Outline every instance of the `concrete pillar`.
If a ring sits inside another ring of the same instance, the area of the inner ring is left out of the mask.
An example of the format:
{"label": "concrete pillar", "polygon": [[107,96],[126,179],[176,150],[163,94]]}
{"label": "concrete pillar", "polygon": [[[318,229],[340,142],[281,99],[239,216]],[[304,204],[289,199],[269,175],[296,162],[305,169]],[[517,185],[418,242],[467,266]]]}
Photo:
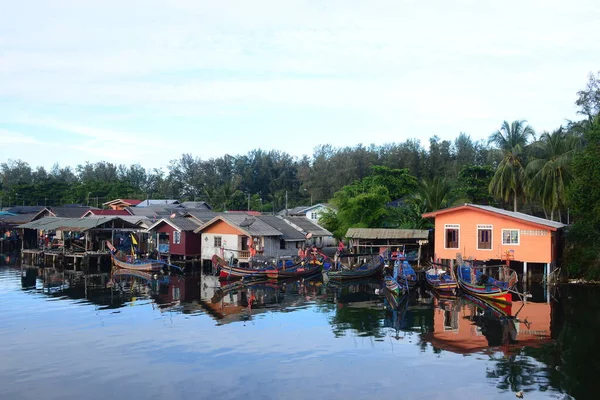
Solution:
{"label": "concrete pillar", "polygon": [[528,269],[527,262],[524,262],[523,265],[523,281],[526,282],[528,278]]}

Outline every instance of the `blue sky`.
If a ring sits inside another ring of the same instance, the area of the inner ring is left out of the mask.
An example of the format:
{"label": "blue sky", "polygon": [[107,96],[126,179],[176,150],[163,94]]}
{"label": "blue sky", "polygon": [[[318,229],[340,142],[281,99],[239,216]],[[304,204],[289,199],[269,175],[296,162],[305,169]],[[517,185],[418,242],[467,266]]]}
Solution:
{"label": "blue sky", "polygon": [[0,158],[0,162],[20,158],[35,166],[68,165],[102,160],[126,164],[138,162],[147,167],[162,167],[185,152],[206,159],[228,154],[242,154],[254,148],[282,150],[294,155],[311,154],[317,144],[331,143],[335,146],[381,144],[417,138],[425,143],[433,135],[452,140],[462,131],[477,139],[487,138],[504,120],[527,119],[537,131],[550,130],[576,116],[576,92],[585,86],[588,72],[600,70],[600,2],[594,0],[500,1],[467,0],[453,1],[347,1],[259,1],[76,1],[42,0],[17,2],[0,0]]}

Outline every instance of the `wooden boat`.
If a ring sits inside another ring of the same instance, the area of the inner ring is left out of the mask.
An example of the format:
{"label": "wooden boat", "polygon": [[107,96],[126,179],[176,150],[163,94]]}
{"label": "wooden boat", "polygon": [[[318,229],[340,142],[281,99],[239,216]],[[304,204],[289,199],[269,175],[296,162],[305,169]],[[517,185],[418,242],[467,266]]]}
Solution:
{"label": "wooden boat", "polygon": [[408,288],[414,288],[417,284],[418,281],[416,273],[410,264],[405,260],[396,260],[395,264],[395,268],[398,268],[398,277],[397,279],[400,284]]}
{"label": "wooden boat", "polygon": [[272,265],[255,268],[249,267],[242,267],[231,265],[219,256],[214,255],[212,259],[213,264],[219,269],[219,275],[220,279],[230,279],[251,278],[262,279],[266,278],[273,279],[282,279],[306,277],[317,274],[321,271],[323,264],[321,260],[310,256],[290,266],[285,266],[285,263],[278,265]]}
{"label": "wooden boat", "polygon": [[323,275],[325,279],[334,280],[344,280],[359,279],[376,275],[382,272],[384,265],[384,261],[383,257],[376,255],[367,262],[357,267],[353,268],[339,264],[331,269],[323,271]]}
{"label": "wooden boat", "polygon": [[[456,273],[459,287],[466,293],[470,295],[498,302],[510,303],[512,299],[511,293],[517,282],[517,273],[505,266],[497,266],[477,267],[459,260]],[[497,279],[491,276],[487,272],[496,272],[496,275],[501,275],[502,279]]]}
{"label": "wooden boat", "polygon": [[320,273],[323,267],[323,263],[317,260],[311,260],[307,262],[303,262],[292,267],[284,268],[275,268],[267,269],[266,276],[270,279],[276,279],[299,278],[312,276]]}
{"label": "wooden boat", "polygon": [[439,293],[455,295],[457,291],[458,285],[457,281],[443,268],[437,265],[433,265],[430,269],[426,270],[425,273],[426,280],[431,289]]}
{"label": "wooden boat", "polygon": [[132,256],[126,256],[125,260],[116,256],[117,250],[110,242],[106,242],[110,252],[113,267],[147,272],[159,271],[163,271],[171,269],[175,269],[181,271],[180,267],[168,263],[160,260],[149,259],[145,258],[135,258]]}
{"label": "wooden boat", "polygon": [[268,268],[256,268],[235,266],[230,264],[222,258],[217,255],[213,255],[212,260],[213,265],[218,269],[220,279],[233,279],[248,278],[267,279],[267,274]]}
{"label": "wooden boat", "polygon": [[393,276],[386,275],[384,279],[385,286],[386,290],[396,296],[399,296],[402,291],[403,291],[401,287],[398,283],[397,280],[392,277]]}

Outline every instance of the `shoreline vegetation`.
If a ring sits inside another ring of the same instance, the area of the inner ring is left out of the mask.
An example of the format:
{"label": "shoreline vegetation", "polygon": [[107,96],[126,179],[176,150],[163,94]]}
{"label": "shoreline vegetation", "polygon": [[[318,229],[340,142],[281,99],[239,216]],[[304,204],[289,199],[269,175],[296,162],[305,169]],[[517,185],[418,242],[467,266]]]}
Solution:
{"label": "shoreline vegetation", "polygon": [[537,132],[524,120],[501,122],[497,131],[489,133],[488,140],[473,141],[467,133],[459,133],[454,142],[431,136],[427,149],[416,139],[377,145],[336,148],[328,144],[316,146],[311,156],[294,157],[284,152],[255,149],[244,155],[226,155],[205,160],[187,153],[170,162],[166,170],[155,168],[146,170],[140,164],[118,165],[103,161],[70,167],[55,164],[49,171],[42,167],[33,167],[21,160],[3,160],[0,164],[0,208],[17,205],[42,205],[53,206],[76,203],[99,207],[105,202],[115,198],[166,199],[205,201],[216,210],[249,210],[270,213],[301,205],[331,203],[338,212],[324,212],[320,222],[340,240],[349,227],[427,229],[432,227],[431,221],[422,219],[421,214],[463,203],[487,204],[567,223],[565,253],[562,262],[568,280],[581,279],[585,282],[600,282],[600,73],[590,75],[586,86],[575,95],[582,120],[570,121],[550,132]]}

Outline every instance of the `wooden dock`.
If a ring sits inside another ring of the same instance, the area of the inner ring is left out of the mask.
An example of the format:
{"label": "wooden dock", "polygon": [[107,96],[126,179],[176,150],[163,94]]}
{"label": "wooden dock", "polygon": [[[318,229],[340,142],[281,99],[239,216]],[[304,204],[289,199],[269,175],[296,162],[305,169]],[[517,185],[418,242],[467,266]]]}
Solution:
{"label": "wooden dock", "polygon": [[21,252],[21,260],[24,265],[47,267],[58,267],[56,266],[69,267],[74,271],[85,271],[83,272],[95,271],[100,272],[103,266],[110,269],[110,253],[97,251],[77,252],[65,252],[53,250],[29,249],[23,249]]}

